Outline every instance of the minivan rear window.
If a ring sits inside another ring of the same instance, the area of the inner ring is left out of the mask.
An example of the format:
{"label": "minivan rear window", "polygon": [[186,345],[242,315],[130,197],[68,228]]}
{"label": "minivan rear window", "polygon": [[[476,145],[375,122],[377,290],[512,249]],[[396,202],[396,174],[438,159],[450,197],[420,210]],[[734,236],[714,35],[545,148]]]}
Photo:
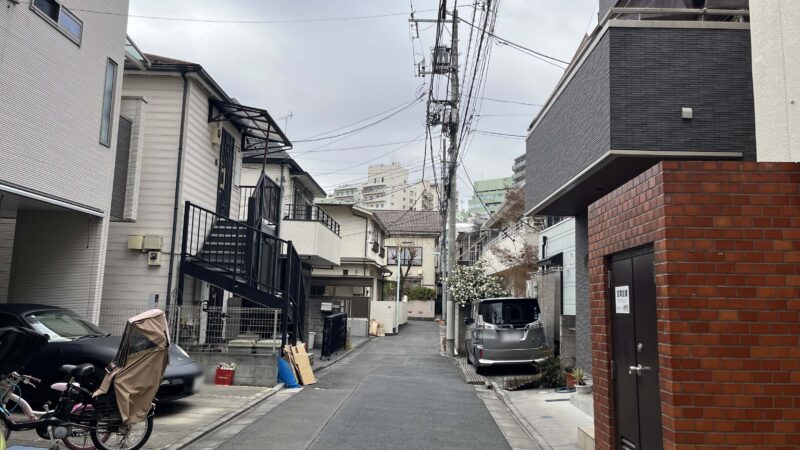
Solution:
{"label": "minivan rear window", "polygon": [[484,322],[496,325],[524,325],[537,321],[540,310],[537,299],[509,299],[507,300],[491,300],[481,302],[478,309],[478,313],[483,317]]}

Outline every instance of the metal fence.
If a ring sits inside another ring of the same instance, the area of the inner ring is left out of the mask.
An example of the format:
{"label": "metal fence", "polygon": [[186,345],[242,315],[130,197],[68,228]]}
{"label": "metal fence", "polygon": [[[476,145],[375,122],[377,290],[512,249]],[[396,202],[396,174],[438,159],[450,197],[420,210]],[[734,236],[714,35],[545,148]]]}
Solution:
{"label": "metal fence", "polygon": [[[172,341],[177,343],[187,351],[202,352],[262,353],[279,353],[282,339],[282,317],[281,310],[261,307],[233,307],[170,306],[164,310],[170,327]],[[119,336],[122,332],[128,318],[145,311],[141,308],[116,308],[101,313],[100,325],[103,330]]]}

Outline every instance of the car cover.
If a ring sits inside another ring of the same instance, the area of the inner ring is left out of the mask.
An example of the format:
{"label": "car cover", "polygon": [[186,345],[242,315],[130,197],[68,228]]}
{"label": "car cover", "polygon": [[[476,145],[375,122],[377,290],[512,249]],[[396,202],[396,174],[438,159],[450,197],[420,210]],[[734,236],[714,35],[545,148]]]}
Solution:
{"label": "car cover", "polygon": [[6,328],[0,328],[0,376],[4,376],[16,371],[20,371],[29,360],[33,358],[40,349],[46,345],[49,339],[48,336],[39,333],[29,329],[18,327],[8,327]]}
{"label": "car cover", "polygon": [[128,319],[117,354],[106,369],[106,374],[98,390],[94,392],[95,397],[113,392],[116,397],[116,402],[123,424],[135,424],[146,418],[150,410],[152,402],[159,387],[169,359],[168,351],[170,343],[167,323],[163,310],[153,309]]}

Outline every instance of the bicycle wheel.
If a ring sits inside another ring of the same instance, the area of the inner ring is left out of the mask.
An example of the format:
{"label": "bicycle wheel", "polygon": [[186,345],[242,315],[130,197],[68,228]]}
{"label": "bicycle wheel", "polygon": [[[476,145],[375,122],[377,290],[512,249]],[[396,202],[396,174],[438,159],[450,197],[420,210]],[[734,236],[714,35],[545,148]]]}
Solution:
{"label": "bicycle wheel", "polygon": [[62,439],[63,444],[68,448],[72,450],[92,450],[96,448],[91,438],[89,430],[81,428],[74,427],[71,432],[70,435]]}
{"label": "bicycle wheel", "polygon": [[[85,428],[76,424],[82,423],[86,416],[94,417],[94,407],[90,404],[78,404],[73,407],[71,418],[75,420],[72,427],[70,434],[66,437],[62,439],[62,443],[71,450],[93,450],[96,448],[91,438],[88,426]],[[100,436],[101,440],[106,441],[109,437],[109,433],[105,433]]]}
{"label": "bicycle wheel", "polygon": [[106,424],[99,420],[96,428],[92,428],[90,432],[92,442],[97,449],[104,450],[137,450],[143,447],[149,438],[153,428],[153,416],[151,415],[144,420],[135,424],[127,425],[116,425]]}

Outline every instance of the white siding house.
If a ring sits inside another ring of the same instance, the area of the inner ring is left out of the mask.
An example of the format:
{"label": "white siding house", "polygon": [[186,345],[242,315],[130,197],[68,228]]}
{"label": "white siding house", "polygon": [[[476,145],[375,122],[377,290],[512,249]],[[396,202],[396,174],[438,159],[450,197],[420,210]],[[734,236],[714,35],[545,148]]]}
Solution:
{"label": "white siding house", "polygon": [[[316,199],[324,199],[326,194],[309,173],[305,172],[287,152],[271,152],[265,164],[261,157],[246,158],[242,168],[241,185],[246,189],[252,188],[258,180],[263,167],[266,175],[281,187],[280,214],[278,226],[280,238],[292,242],[303,259],[313,267],[332,267],[340,264],[342,238],[340,236],[339,224],[316,204]],[[241,205],[240,218],[246,214],[246,203],[242,200]]]}
{"label": "white siding house", "polygon": [[384,276],[391,272],[386,266],[385,240],[388,232],[373,212],[351,204],[341,204],[335,200],[325,199],[318,203],[340,225],[341,245],[340,266],[322,267],[313,269],[312,288],[312,298],[340,296],[338,297],[366,297],[372,300],[380,300],[382,291]]}
{"label": "white siding house", "polygon": [[102,4],[107,14],[91,14],[98,2],[86,0],[53,0],[46,2],[6,2],[0,12],[0,137],[0,302],[43,303],[71,308],[92,321],[99,315],[114,174],[122,77],[125,53],[128,1],[124,0]]}
{"label": "white siding house", "polygon": [[[110,228],[106,262],[106,280],[103,292],[103,321],[117,322],[120,308],[143,309],[157,297],[160,306],[177,299],[185,201],[212,212],[219,212],[218,187],[223,173],[231,176],[229,209],[220,215],[236,220],[240,218],[240,205],[247,203],[241,200],[242,124],[234,120],[211,120],[211,116],[219,112],[213,101],[231,102],[230,98],[198,64],[152,55],[144,55],[141,68],[130,64],[126,68],[122,87],[123,107],[134,123],[127,183],[124,218],[113,222]],[[200,293],[200,285],[187,276],[183,293],[184,301],[190,304],[202,298],[207,299],[208,284]],[[128,248],[131,237],[156,237],[157,246],[138,249]],[[232,139],[233,154],[230,167],[223,167],[221,147],[227,136]],[[160,259],[160,264],[149,263],[152,250]]]}

